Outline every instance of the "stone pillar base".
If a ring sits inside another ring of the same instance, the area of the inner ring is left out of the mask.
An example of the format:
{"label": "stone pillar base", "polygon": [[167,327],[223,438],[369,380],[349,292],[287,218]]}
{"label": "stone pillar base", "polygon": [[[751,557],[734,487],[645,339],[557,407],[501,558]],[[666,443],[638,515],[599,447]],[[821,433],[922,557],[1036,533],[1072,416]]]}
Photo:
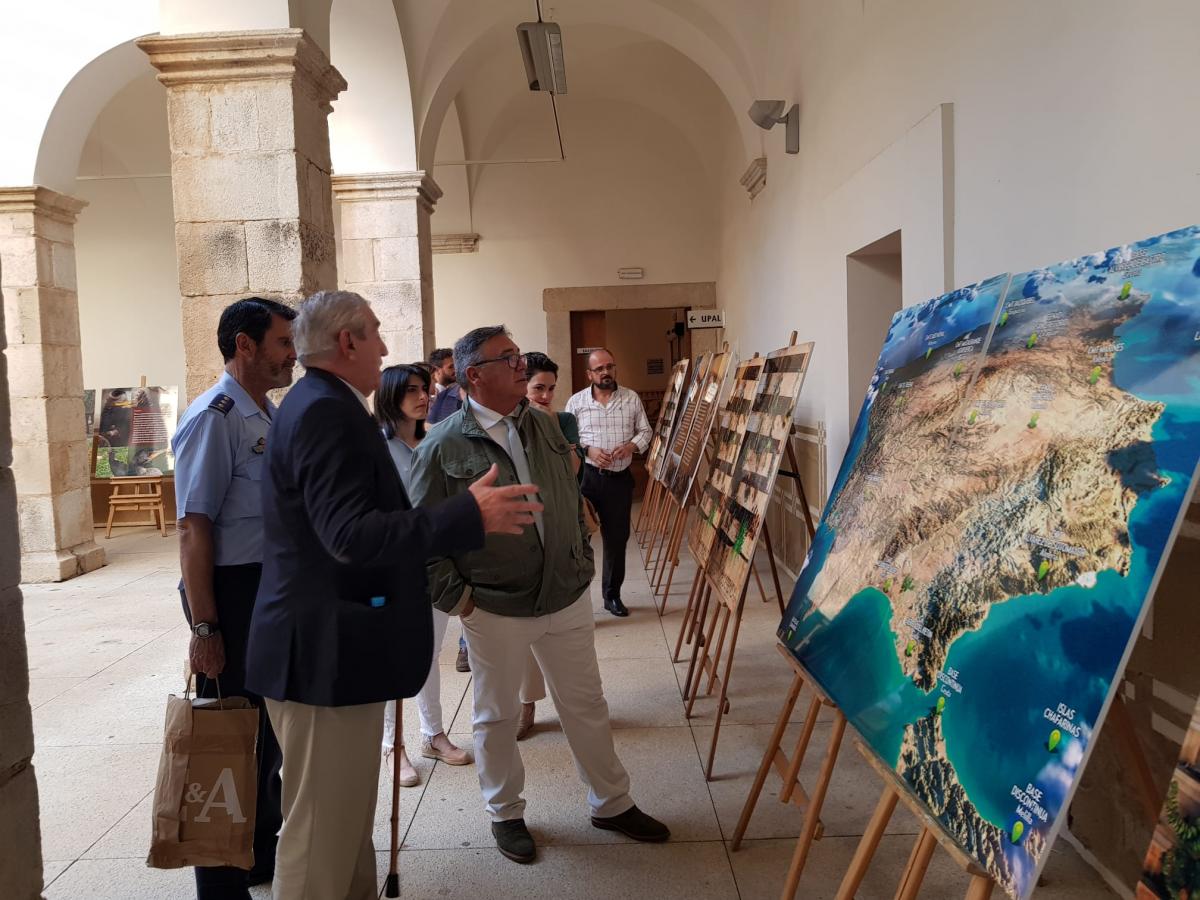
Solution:
{"label": "stone pillar base", "polygon": [[42,552],[28,552],[22,555],[21,564],[21,583],[44,583],[64,581],[100,568],[105,565],[105,550],[92,540],[72,547]]}

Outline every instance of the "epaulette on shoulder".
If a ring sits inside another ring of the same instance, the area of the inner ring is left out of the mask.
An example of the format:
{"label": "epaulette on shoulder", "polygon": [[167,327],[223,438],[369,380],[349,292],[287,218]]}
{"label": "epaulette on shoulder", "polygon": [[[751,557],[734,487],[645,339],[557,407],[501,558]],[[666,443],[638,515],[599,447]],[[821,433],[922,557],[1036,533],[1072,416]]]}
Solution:
{"label": "epaulette on shoulder", "polygon": [[233,409],[235,402],[234,398],[224,393],[218,393],[209,404],[208,408],[218,412],[223,416],[227,415],[229,411]]}

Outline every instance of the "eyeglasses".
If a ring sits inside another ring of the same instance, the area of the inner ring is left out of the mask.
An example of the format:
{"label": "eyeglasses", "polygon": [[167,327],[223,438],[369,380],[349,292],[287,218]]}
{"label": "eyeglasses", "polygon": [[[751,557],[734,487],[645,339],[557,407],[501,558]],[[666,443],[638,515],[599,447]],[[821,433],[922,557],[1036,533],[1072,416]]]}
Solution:
{"label": "eyeglasses", "polygon": [[505,362],[509,368],[514,370],[527,367],[527,360],[525,355],[504,355],[499,357],[476,361],[473,365],[477,367],[485,364],[497,362]]}
{"label": "eyeglasses", "polygon": [[616,367],[615,363],[603,365],[590,369],[591,372],[598,374],[611,371],[615,371]]}

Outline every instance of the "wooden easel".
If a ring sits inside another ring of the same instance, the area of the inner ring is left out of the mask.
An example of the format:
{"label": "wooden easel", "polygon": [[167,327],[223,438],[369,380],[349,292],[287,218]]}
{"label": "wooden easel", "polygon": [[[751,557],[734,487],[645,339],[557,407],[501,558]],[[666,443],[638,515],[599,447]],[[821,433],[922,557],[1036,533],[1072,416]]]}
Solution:
{"label": "wooden easel", "polygon": [[[794,676],[769,744],[761,762],[731,842],[731,850],[738,850],[770,771],[773,767],[784,782],[779,798],[781,803],[790,803],[804,810],[804,819],[786,878],[781,898],[789,900],[794,897],[812,845],[824,834],[820,814],[833,774],[847,724],[845,716],[828,698],[800,664],[781,643],[776,647],[793,669]],[[833,720],[824,758],[810,796],[799,781],[799,770],[807,753],[820,710],[824,705],[833,710]],[[807,681],[814,694],[800,735],[789,758],[783,747],[783,738],[802,689]]]}
{"label": "wooden easel", "polygon": [[[900,880],[896,896],[897,900],[913,900],[917,898],[935,847],[940,843],[970,877],[965,900],[989,900],[995,885],[994,880],[949,839],[920,803],[899,785],[897,775],[881,763],[872,752],[856,741],[859,751],[884,782],[884,789],[836,895],[837,900],[853,900],[861,884],[898,801],[903,801],[921,823],[922,827]],[[784,897],[792,897],[785,889]]]}

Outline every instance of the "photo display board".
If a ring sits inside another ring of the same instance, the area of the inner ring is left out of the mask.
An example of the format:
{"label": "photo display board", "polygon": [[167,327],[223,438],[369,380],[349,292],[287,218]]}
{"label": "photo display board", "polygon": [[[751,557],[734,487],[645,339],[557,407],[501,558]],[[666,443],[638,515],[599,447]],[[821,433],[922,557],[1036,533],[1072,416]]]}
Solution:
{"label": "photo display board", "polygon": [[667,390],[665,394],[646,463],[647,472],[656,478],[662,457],[666,452],[676,422],[680,399],[683,392],[689,369],[689,360],[685,358],[675,363],[672,370]]}
{"label": "photo display board", "polygon": [[96,432],[98,436],[95,477],[172,475],[174,459],[169,444],[176,427],[178,411],[178,389],[174,387],[139,387],[109,388],[100,391],[98,397],[100,407]]}
{"label": "photo display board", "polygon": [[669,490],[678,472],[685,442],[698,414],[698,399],[707,379],[714,355],[711,350],[701,354],[692,369],[691,377],[680,404],[677,423],[661,459],[657,477]]}
{"label": "photo display board", "polygon": [[689,547],[700,569],[706,568],[718,523],[717,519],[731,490],[732,475],[745,432],[764,358],[756,356],[737,365],[730,395],[720,411],[717,424],[717,453],[697,502],[696,513],[688,533]]}
{"label": "photo display board", "polygon": [[1180,521],[1200,457],[1200,228],[1194,227],[1021,274],[991,280],[901,311],[894,319],[809,555],[780,628],[779,637],[868,743],[955,842],[1015,898],[1028,898],[1066,812],[1079,773],[1109,704]]}
{"label": "photo display board", "polygon": [[708,574],[716,594],[732,611],[737,608],[766,515],[774,482],[788,445],[796,402],[800,394],[814,344],[808,343],[782,348],[771,353],[764,359],[730,481],[730,493],[725,499],[709,558]]}
{"label": "photo display board", "polygon": [[715,421],[719,398],[724,386],[731,357],[730,352],[725,351],[714,354],[704,380],[697,389],[695,403],[696,411],[688,431],[682,441],[680,458],[675,477],[670,486],[674,497],[681,506],[685,504],[699,468],[702,455]]}

